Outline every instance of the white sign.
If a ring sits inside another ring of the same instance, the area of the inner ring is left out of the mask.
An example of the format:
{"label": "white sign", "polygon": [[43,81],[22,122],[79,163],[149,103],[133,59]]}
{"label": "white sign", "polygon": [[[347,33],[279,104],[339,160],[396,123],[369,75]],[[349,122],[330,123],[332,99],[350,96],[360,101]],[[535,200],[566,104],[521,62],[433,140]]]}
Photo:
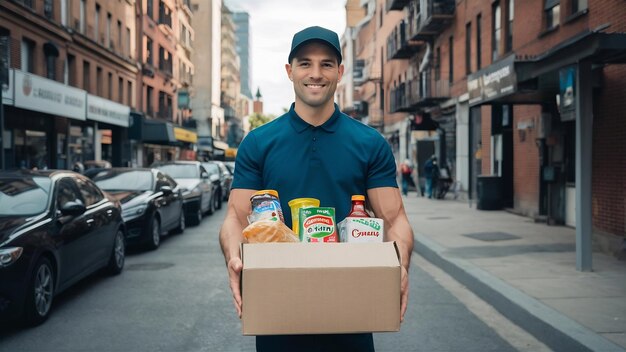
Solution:
{"label": "white sign", "polygon": [[14,101],[14,92],[13,85],[14,87],[13,78],[14,74],[12,69],[8,69],[8,85],[2,85],[2,100],[3,104],[8,105],[13,105]]}
{"label": "white sign", "polygon": [[81,120],[86,120],[86,91],[71,87],[58,82],[17,70],[14,70],[14,86],[15,106],[26,109]]}
{"label": "white sign", "polygon": [[130,107],[93,95],[89,94],[87,96],[87,119],[102,122],[118,126],[129,127]]}

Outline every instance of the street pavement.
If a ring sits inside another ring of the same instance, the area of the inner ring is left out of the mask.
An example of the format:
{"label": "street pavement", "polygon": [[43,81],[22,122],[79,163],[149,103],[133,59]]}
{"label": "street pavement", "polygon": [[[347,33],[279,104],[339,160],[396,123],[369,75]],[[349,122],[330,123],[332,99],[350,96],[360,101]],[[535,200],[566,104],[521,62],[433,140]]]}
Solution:
{"label": "street pavement", "polygon": [[478,210],[468,202],[449,199],[435,200],[416,196],[416,192],[410,192],[408,196],[403,198],[406,210],[415,234],[415,251],[459,281],[513,322],[523,328],[555,351],[623,351],[626,347],[626,263],[594,250],[592,272],[578,272],[575,265],[575,229],[563,226],[551,226],[535,222],[531,219],[504,211],[486,211]]}

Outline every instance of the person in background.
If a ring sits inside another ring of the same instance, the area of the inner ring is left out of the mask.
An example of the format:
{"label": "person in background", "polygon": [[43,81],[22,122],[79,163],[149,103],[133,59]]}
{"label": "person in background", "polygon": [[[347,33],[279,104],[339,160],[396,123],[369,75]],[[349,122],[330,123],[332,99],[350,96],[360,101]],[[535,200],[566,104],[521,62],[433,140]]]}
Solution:
{"label": "person in background", "polygon": [[[234,179],[226,216],[220,231],[220,242],[228,271],[233,300],[237,313],[241,318],[242,304],[240,285],[242,266],[239,247],[244,240],[242,230],[248,225],[247,216],[251,212],[250,198],[257,190],[276,189],[283,209],[289,209],[288,201],[300,197],[311,197],[319,199],[322,206],[335,208],[337,222],[343,220],[350,211],[351,195],[365,194],[375,216],[384,220],[387,241],[396,241],[402,258],[401,275],[401,316],[403,320],[408,298],[408,273],[413,245],[413,235],[396,181],[396,163],[390,147],[378,131],[342,113],[333,100],[337,85],[344,71],[340,43],[337,33],[318,26],[306,28],[294,35],[287,63],[285,67],[288,78],[293,82],[295,101],[287,113],[252,131],[243,139],[236,156]],[[257,351],[374,351],[373,337],[371,333],[351,334],[270,336],[256,336]],[[291,226],[291,215],[288,210],[284,214],[286,226]]]}
{"label": "person in background", "polygon": [[424,171],[426,183],[426,194],[428,198],[433,198],[434,194],[434,190],[436,187],[436,176],[438,175],[437,164],[437,158],[433,154],[426,162],[424,166]]}
{"label": "person in background", "polygon": [[402,180],[401,179],[402,187],[402,194],[407,197],[409,185],[412,181],[411,177],[412,177],[413,168],[411,163],[409,159],[408,158],[404,160],[404,162],[400,164],[400,169]]}

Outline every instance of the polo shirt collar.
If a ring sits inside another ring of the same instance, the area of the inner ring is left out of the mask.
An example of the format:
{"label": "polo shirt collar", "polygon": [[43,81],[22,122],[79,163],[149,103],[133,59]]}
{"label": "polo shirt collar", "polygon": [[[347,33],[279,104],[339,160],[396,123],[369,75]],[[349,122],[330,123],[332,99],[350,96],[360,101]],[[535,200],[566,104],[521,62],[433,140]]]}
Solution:
{"label": "polo shirt collar", "polygon": [[[297,133],[301,133],[308,128],[313,126],[308,123],[301,118],[295,111],[295,103],[292,103],[289,112],[289,120],[292,126]],[[337,130],[340,113],[339,109],[337,104],[333,104],[335,109],[331,117],[323,124],[318,127],[325,131],[331,133],[333,133]]]}

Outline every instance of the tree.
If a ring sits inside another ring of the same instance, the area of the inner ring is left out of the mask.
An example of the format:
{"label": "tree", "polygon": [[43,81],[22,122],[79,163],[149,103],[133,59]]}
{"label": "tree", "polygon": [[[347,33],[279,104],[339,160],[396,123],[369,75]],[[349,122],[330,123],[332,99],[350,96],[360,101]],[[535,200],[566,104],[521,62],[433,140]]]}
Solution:
{"label": "tree", "polygon": [[253,113],[249,118],[250,130],[252,130],[256,128],[265,124],[273,119],[273,116],[264,115],[257,113]]}

